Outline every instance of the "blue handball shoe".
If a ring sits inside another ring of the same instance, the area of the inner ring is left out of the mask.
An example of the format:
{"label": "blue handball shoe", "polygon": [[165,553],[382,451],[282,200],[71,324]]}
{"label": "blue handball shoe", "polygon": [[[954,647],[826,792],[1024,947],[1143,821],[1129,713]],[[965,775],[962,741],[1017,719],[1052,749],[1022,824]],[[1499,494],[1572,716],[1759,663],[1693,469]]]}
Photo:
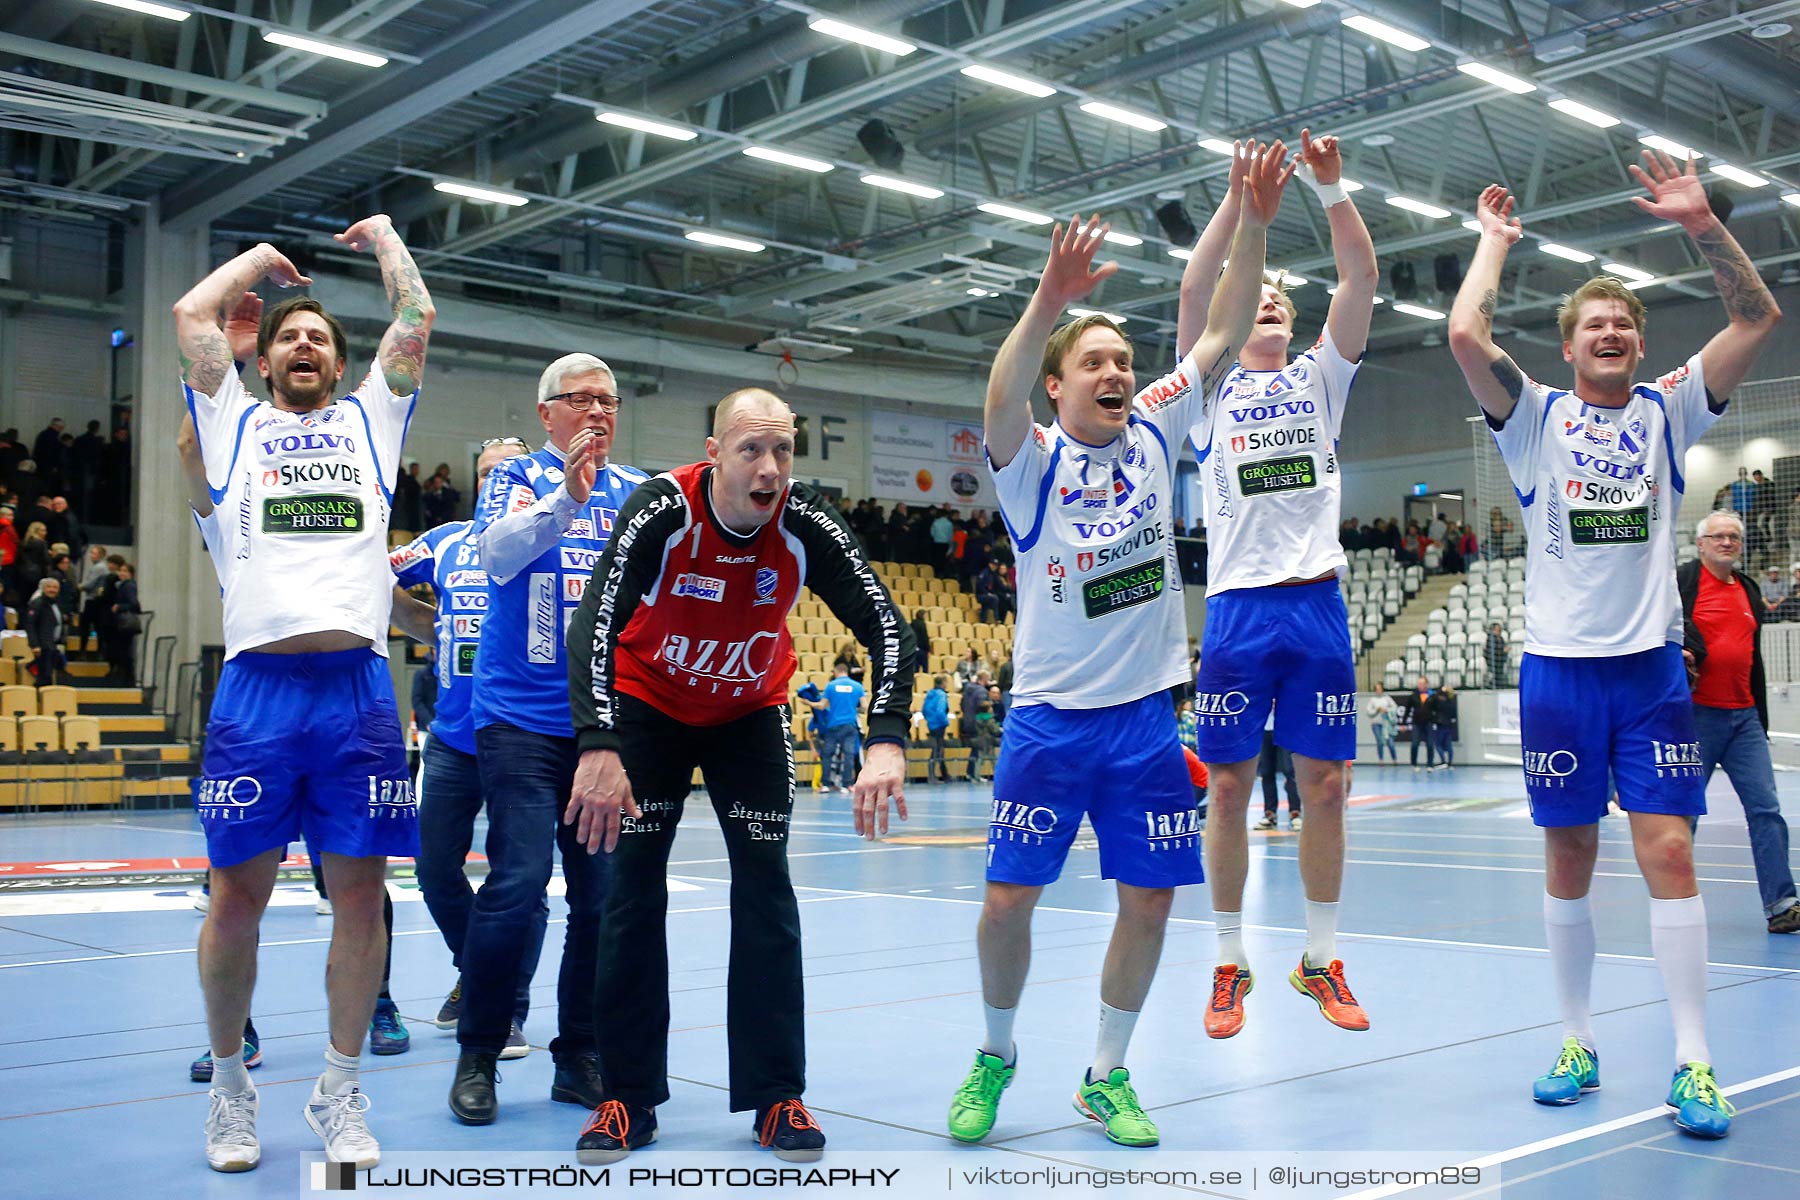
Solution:
{"label": "blue handball shoe", "polygon": [[1675,1112],[1675,1123],[1682,1131],[1701,1138],[1718,1139],[1727,1136],[1735,1109],[1724,1097],[1707,1063],[1690,1062],[1675,1073],[1667,1103]]}
{"label": "blue handball shoe", "polygon": [[401,1020],[395,1002],[391,999],[383,998],[378,1000],[370,1022],[369,1043],[371,1052],[376,1055],[394,1055],[406,1052],[410,1047],[410,1035]]}
{"label": "blue handball shoe", "polygon": [[1561,1106],[1577,1103],[1585,1093],[1598,1090],[1601,1086],[1598,1074],[1597,1053],[1574,1038],[1565,1038],[1558,1060],[1551,1071],[1535,1080],[1533,1086],[1533,1099],[1540,1104]]}

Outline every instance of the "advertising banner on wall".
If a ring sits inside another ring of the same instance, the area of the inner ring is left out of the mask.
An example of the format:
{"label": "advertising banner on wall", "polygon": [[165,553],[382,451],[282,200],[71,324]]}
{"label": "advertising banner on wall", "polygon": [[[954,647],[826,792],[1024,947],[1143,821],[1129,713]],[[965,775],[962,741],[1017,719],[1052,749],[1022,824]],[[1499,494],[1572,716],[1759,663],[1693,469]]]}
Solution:
{"label": "advertising banner on wall", "polygon": [[912,504],[948,504],[960,507],[996,508],[997,503],[982,451],[982,429],[980,424],[878,410],[872,414],[869,459],[873,496],[884,501],[902,501]]}

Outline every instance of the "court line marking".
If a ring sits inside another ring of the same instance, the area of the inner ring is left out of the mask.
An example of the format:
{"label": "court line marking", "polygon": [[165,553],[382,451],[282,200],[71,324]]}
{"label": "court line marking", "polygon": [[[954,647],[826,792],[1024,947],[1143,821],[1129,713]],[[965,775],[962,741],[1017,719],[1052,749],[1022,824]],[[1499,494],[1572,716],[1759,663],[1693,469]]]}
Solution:
{"label": "court line marking", "polygon": [[[1666,1104],[1658,1106],[1467,1161],[1457,1165],[1464,1168],[1472,1167],[1483,1170],[1637,1125],[1659,1117],[1667,1118],[1670,1112]],[[1800,1077],[1800,1065],[1720,1089],[1728,1097]],[[1426,1184],[1393,1184],[1356,1192],[1340,1200],[1379,1200],[1417,1190]]]}
{"label": "court line marking", "polygon": [[[1521,867],[1493,865],[1417,862],[1398,860],[1370,860],[1355,858],[1345,858],[1346,865],[1377,865],[1426,869],[1477,871],[1542,875],[1543,867]],[[1698,882],[1757,887],[1757,880],[1734,879],[1696,876]],[[1638,872],[1614,872],[1596,871],[1592,874],[1597,878],[1641,879]],[[1265,852],[1264,859],[1298,862],[1297,856]],[[1747,865],[1742,869],[1753,869]]]}

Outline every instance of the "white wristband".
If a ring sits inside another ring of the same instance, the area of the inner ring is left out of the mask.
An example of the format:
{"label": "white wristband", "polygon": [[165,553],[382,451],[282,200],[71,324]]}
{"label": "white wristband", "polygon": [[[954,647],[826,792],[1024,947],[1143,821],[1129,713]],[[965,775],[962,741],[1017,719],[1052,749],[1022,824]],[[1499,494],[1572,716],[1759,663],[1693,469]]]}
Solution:
{"label": "white wristband", "polygon": [[1302,176],[1323,207],[1328,208],[1348,200],[1349,194],[1339,181],[1326,184],[1320,183],[1308,172]]}

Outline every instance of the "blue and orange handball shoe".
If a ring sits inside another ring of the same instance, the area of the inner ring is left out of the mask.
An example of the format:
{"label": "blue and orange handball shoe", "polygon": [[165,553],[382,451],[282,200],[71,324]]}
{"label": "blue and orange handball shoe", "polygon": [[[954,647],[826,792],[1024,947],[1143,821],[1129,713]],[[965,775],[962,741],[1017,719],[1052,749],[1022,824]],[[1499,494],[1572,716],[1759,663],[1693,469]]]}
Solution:
{"label": "blue and orange handball shoe", "polygon": [[1350,1031],[1366,1031],[1371,1027],[1368,1017],[1351,992],[1344,977],[1343,962],[1334,958],[1326,967],[1309,967],[1304,955],[1298,966],[1290,975],[1290,982],[1295,989],[1315,1000],[1323,1016],[1334,1025]]}
{"label": "blue and orange handball shoe", "polygon": [[1674,1074],[1667,1103],[1675,1112],[1675,1123],[1682,1131],[1701,1138],[1718,1139],[1727,1136],[1735,1109],[1723,1095],[1708,1064],[1699,1062],[1689,1062]]}
{"label": "blue and orange handball shoe", "polygon": [[1533,1098],[1539,1104],[1561,1106],[1577,1103],[1585,1093],[1600,1090],[1596,1051],[1583,1045],[1573,1036],[1564,1040],[1557,1062],[1550,1072],[1533,1081]]}

